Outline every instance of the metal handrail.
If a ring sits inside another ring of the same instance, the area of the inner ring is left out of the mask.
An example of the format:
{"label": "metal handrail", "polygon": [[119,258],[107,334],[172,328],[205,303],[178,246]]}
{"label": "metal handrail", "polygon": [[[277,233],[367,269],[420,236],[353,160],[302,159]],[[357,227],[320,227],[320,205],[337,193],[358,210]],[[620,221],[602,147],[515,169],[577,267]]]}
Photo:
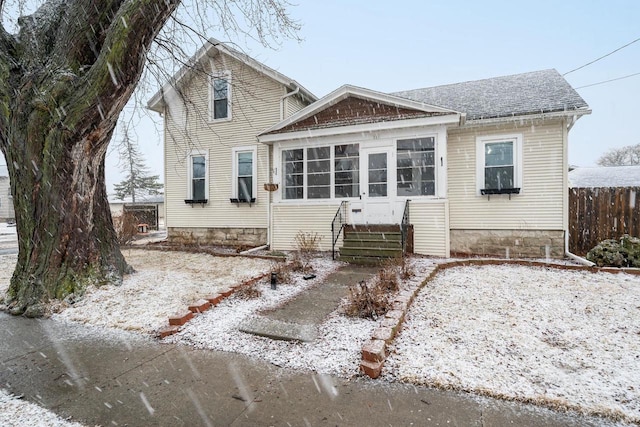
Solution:
{"label": "metal handrail", "polygon": [[402,250],[403,256],[406,252],[406,249],[408,234],[410,224],[409,211],[409,207],[410,199],[406,199],[402,220],[401,223],[402,246]]}
{"label": "metal handrail", "polygon": [[[335,260],[335,246],[338,239],[342,230],[346,224],[346,219],[347,201],[342,201],[335,215],[331,225],[332,235],[332,259]],[[337,224],[339,227],[336,232]]]}

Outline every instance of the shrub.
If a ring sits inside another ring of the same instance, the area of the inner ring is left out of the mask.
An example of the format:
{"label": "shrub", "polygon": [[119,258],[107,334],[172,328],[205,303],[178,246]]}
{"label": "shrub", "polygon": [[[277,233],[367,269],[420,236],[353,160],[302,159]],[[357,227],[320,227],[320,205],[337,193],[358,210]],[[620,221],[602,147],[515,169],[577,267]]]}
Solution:
{"label": "shrub", "polygon": [[295,239],[297,250],[302,253],[307,254],[318,251],[321,238],[317,233],[308,233],[300,231],[296,234]]}
{"label": "shrub", "polygon": [[361,281],[357,285],[349,287],[348,301],[344,309],[345,314],[350,317],[355,317],[375,319],[385,314],[389,309],[390,302],[386,291],[380,286],[376,286],[377,281],[373,284],[369,285],[365,281]]}
{"label": "shrub", "polygon": [[250,284],[252,285],[245,286],[240,289],[233,294],[238,298],[247,300],[252,299],[258,298],[263,295],[261,291],[256,284]]}
{"label": "shrub", "polygon": [[138,224],[137,218],[135,216],[132,212],[123,212],[122,214],[116,217],[113,217],[114,228],[116,232],[118,241],[119,244],[124,245],[132,242],[137,234],[138,232],[137,226]]}
{"label": "shrub", "polygon": [[619,267],[640,267],[640,238],[624,235],[618,240],[611,239],[602,241],[587,253],[586,258],[600,267],[604,266]]}

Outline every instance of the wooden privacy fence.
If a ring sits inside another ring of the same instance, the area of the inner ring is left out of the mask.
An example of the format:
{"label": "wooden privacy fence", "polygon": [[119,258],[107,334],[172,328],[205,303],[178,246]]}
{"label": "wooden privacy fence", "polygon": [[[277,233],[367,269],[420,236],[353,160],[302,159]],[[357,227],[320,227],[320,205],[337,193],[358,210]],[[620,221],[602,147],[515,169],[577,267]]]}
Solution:
{"label": "wooden privacy fence", "polygon": [[617,239],[626,234],[640,238],[640,187],[601,187],[597,188],[569,188],[569,250],[573,253],[584,256],[587,252],[601,241],[607,239]]}

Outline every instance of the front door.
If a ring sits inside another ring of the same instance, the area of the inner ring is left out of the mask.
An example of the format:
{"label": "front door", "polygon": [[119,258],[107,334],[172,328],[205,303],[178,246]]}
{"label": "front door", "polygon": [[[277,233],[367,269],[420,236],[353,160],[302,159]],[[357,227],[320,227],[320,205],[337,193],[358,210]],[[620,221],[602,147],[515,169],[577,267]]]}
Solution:
{"label": "front door", "polygon": [[392,150],[389,148],[361,149],[361,185],[362,215],[363,222],[367,224],[389,224],[393,222],[392,212],[391,193],[393,189],[390,184],[390,175],[389,167],[391,163],[391,156]]}

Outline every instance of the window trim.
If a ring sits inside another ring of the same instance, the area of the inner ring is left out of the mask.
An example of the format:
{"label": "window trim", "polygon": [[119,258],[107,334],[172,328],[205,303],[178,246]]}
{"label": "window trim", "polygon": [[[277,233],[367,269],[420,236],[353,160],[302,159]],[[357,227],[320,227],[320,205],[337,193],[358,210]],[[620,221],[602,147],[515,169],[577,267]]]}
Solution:
{"label": "window trim", "polygon": [[241,199],[238,190],[238,154],[241,153],[252,152],[252,197],[250,203],[257,201],[257,196],[258,188],[257,183],[258,179],[257,172],[257,146],[241,146],[232,148],[232,180],[231,191],[232,193],[230,199],[235,200],[239,203],[247,202]]}
{"label": "window trim", "polygon": [[[185,203],[189,204],[198,203],[207,203],[209,198],[209,167],[208,150],[191,150],[187,157],[187,167],[188,171],[187,176],[187,199],[185,199]],[[204,199],[194,199],[193,194],[193,157],[204,157],[205,161],[205,170]]]}
{"label": "window trim", "polygon": [[[488,194],[485,185],[485,147],[487,143],[513,142],[514,188],[503,189],[504,194],[522,194],[523,172],[523,134],[504,134],[502,135],[488,135],[476,137],[476,195]],[[490,194],[497,194],[491,189]],[[519,191],[510,191],[517,189]]]}
{"label": "window trim", "polygon": [[[208,94],[209,122],[223,122],[232,120],[232,79],[231,72],[227,70],[220,71],[213,71],[208,78]],[[227,82],[227,116],[223,118],[215,118],[214,115],[214,80],[224,78]]]}

